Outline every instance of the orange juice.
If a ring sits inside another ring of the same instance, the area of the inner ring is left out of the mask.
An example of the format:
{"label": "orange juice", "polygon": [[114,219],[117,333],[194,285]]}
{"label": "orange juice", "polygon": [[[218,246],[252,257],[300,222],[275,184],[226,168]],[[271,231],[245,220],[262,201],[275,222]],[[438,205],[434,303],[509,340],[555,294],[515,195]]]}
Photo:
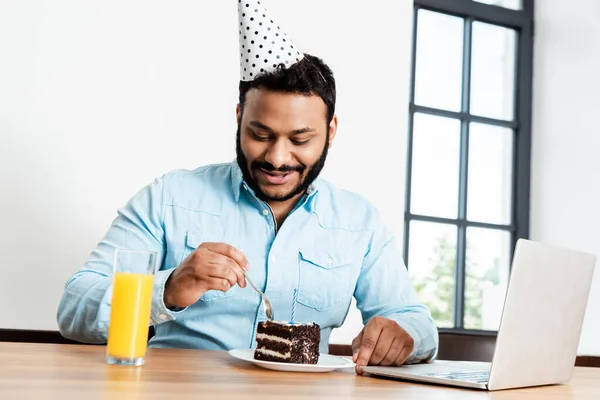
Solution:
{"label": "orange juice", "polygon": [[107,352],[109,356],[122,359],[131,359],[145,357],[149,328],[149,322],[154,276],[150,274],[122,273],[117,272],[114,277],[110,319],[108,331],[108,341]]}

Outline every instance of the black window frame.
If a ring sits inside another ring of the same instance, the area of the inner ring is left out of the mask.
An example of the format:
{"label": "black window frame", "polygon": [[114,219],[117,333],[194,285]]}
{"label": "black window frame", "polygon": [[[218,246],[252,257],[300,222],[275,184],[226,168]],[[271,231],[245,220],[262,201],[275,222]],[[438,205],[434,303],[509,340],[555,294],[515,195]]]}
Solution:
{"label": "black window frame", "polygon": [[[454,328],[442,328],[440,332],[493,335],[498,332],[464,328],[466,251],[466,227],[486,228],[511,232],[510,260],[512,258],[518,238],[529,238],[532,95],[534,16],[534,0],[522,0],[522,10],[515,10],[477,2],[473,0],[414,0],[408,133],[406,184],[404,223],[404,260],[409,269],[410,225],[412,221],[418,221],[440,223],[456,226],[458,234],[456,259],[454,313]],[[414,117],[415,113],[419,113],[456,119],[461,122],[460,145],[459,209],[457,219],[442,218],[411,213],[412,158]],[[419,10],[426,10],[464,18],[463,47],[462,97],[461,112],[456,112],[423,106],[415,104],[415,71],[416,67],[418,15]],[[510,225],[500,225],[471,221],[467,220],[467,187],[468,181],[469,127],[471,122],[477,122],[489,125],[509,128],[514,131],[512,189],[512,216]],[[487,23],[513,29],[517,35],[516,45],[515,88],[514,114],[512,121],[498,120],[469,114],[471,71],[471,41],[472,25],[473,21]]]}

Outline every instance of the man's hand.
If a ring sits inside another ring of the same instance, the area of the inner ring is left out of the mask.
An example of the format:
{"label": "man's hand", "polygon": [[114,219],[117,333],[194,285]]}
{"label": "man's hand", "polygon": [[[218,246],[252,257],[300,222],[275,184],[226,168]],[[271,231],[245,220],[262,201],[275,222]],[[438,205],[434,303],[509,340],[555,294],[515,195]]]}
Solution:
{"label": "man's hand", "polygon": [[382,317],[373,317],[367,324],[356,338],[352,341],[353,360],[356,364],[356,372],[362,375],[362,367],[368,365],[395,366],[400,366],[406,361],[413,350],[414,346],[414,341],[412,337],[394,321],[390,319]]}
{"label": "man's hand", "polygon": [[167,307],[186,307],[195,303],[207,290],[219,290],[225,292],[237,283],[242,288],[247,285],[242,269],[249,269],[248,263],[244,253],[225,243],[203,243],[188,256],[170,276],[165,285],[164,296],[164,302]]}

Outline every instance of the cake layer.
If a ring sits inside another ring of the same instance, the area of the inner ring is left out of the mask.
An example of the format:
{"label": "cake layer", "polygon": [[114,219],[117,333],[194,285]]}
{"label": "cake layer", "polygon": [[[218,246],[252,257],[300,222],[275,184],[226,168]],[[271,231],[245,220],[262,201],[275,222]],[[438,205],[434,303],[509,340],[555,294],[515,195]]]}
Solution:
{"label": "cake layer", "polygon": [[285,353],[291,352],[292,348],[292,342],[286,343],[270,340],[258,340],[257,343],[257,349],[266,349],[284,354]]}
{"label": "cake layer", "polygon": [[263,334],[275,336],[284,339],[290,340],[293,334],[295,337],[307,335],[311,332],[319,331],[319,340],[320,338],[320,328],[315,323],[303,324],[293,324],[280,322],[266,321],[258,324],[257,330],[257,334]]}
{"label": "cake layer", "polygon": [[291,354],[289,353],[282,355],[278,353],[263,349],[256,349],[254,354],[254,358],[258,360],[277,362],[291,363]]}
{"label": "cake layer", "polygon": [[259,343],[264,340],[265,341],[272,341],[284,343],[291,345],[291,340],[274,335],[271,335],[263,333],[257,333],[256,338]]}

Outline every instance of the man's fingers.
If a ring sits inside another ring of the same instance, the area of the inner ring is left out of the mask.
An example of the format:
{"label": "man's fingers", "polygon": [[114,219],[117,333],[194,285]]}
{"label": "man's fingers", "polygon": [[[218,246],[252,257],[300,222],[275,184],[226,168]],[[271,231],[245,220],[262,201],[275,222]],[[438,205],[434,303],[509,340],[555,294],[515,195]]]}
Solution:
{"label": "man's fingers", "polygon": [[241,287],[245,287],[246,283],[245,278],[239,266],[235,263],[226,257],[221,255],[216,254],[209,263],[207,273],[208,277],[225,279],[229,281],[231,286],[238,284]]}
{"label": "man's fingers", "polygon": [[[238,250],[224,243],[207,243],[207,250],[209,250],[209,261],[212,265],[216,264],[226,266],[236,275],[235,282],[232,282],[233,285],[236,282],[242,288],[246,287],[246,279],[239,262],[229,256],[216,251],[212,251],[211,248],[215,248],[221,250],[229,248],[233,251],[241,253],[245,261],[245,256]],[[217,272],[213,272],[209,275],[215,277],[230,276],[229,272],[221,270]],[[210,247],[214,245],[217,247]]]}
{"label": "man's fingers", "polygon": [[388,327],[384,327],[381,332],[378,339],[375,347],[368,362],[369,365],[379,365],[386,356],[392,345],[394,341],[394,331]]}
{"label": "man's fingers", "polygon": [[398,340],[398,338],[395,338],[392,343],[387,353],[383,359],[379,363],[380,365],[385,366],[389,366],[394,365],[398,358],[404,346],[401,340]]}
{"label": "man's fingers", "polygon": [[203,243],[202,245],[212,252],[221,254],[234,260],[239,266],[245,270],[249,269],[249,265],[246,257],[243,252],[228,244],[224,243]]}
{"label": "man's fingers", "polygon": [[360,347],[362,340],[364,329],[364,327],[360,332],[358,336],[353,339],[352,344],[352,358],[354,363],[356,363],[357,358]]}
{"label": "man's fingers", "polygon": [[401,351],[393,364],[395,366],[400,366],[404,364],[407,360],[411,353],[413,349],[413,346],[407,345],[405,345]]}
{"label": "man's fingers", "polygon": [[246,287],[246,281],[244,273],[242,269],[237,262],[230,258],[219,254],[217,260],[228,267],[233,271],[236,276],[236,280],[239,286],[243,288]]}
{"label": "man's fingers", "polygon": [[229,280],[224,278],[210,277],[203,280],[203,291],[212,290],[218,290],[223,292],[227,292],[233,286]]}
{"label": "man's fingers", "polygon": [[368,363],[376,346],[378,340],[382,330],[382,325],[377,322],[377,320],[373,319],[367,323],[364,329],[363,335],[359,351],[357,357],[356,365],[356,369],[357,373],[362,374],[362,367],[368,365]]}

